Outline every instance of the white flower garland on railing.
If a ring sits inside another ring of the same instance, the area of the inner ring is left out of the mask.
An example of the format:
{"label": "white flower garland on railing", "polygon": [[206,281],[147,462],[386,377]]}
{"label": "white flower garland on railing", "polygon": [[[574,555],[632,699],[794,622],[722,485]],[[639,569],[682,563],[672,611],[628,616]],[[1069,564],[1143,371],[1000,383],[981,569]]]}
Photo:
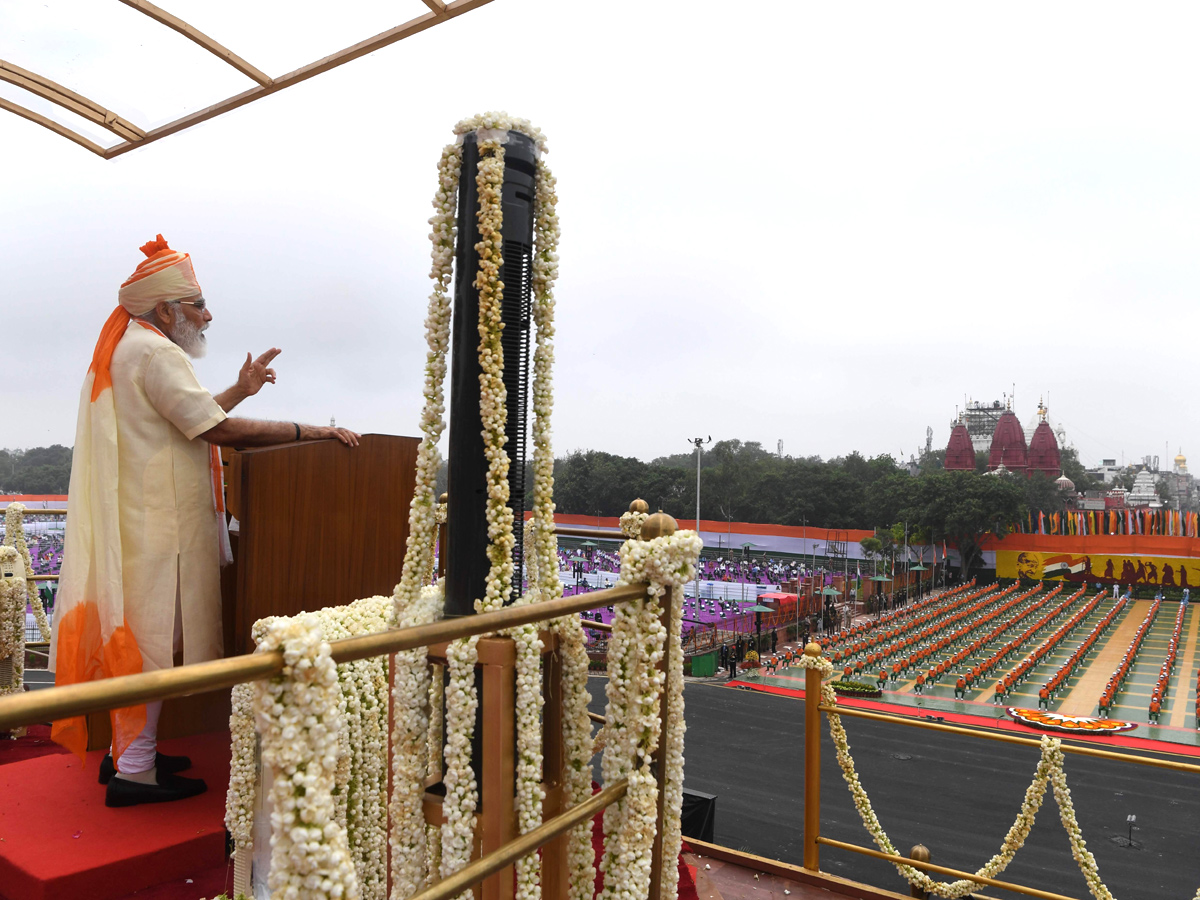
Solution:
{"label": "white flower garland on railing", "polygon": [[[23,692],[25,611],[27,592],[26,581],[22,574],[22,562],[19,552],[13,547],[0,544],[0,660],[11,658],[11,682],[6,686],[0,686],[0,695]],[[4,577],[4,571],[12,571],[12,577]]]}
{"label": "white flower garland on railing", "polygon": [[340,701],[336,669],[317,616],[305,615],[276,619],[269,624],[259,650],[282,650],[286,667],[281,675],[255,683],[254,710],[261,739],[263,764],[271,767],[274,778],[270,793],[273,810],[271,869],[268,880],[273,897],[282,900],[316,900],[335,896],[351,900],[359,897],[359,887],[349,848],[346,830],[337,822],[334,795],[341,721],[338,712]]}
{"label": "white flower garland on railing", "polygon": [[[337,733],[338,746],[332,800],[335,821],[344,829],[362,900],[382,900],[386,895],[387,871],[386,789],[387,663],[382,656],[337,665],[336,717],[343,723]],[[232,692],[231,737],[231,770],[225,820],[235,844],[235,891],[249,892],[250,864],[253,853],[254,808],[258,789],[255,750],[255,721],[253,713],[253,684],[237,685]],[[303,615],[320,628],[323,637],[331,640],[384,631],[391,613],[392,598],[377,596]],[[286,628],[291,619],[270,616],[255,623],[251,631],[255,642],[264,647],[270,629]]]}
{"label": "white flower garland on railing", "polygon": [[[1041,807],[1048,784],[1053,787],[1062,823],[1071,843],[1072,852],[1093,896],[1098,900],[1113,900],[1112,894],[1101,879],[1095,859],[1083,840],[1066,781],[1063,753],[1059,739],[1044,735],[1041,740],[1041,758],[1017,816],[1005,837],[1000,851],[974,874],[993,879],[1004,871],[1024,844],[1033,826],[1036,814]],[[847,737],[839,715],[828,713],[829,725],[843,775],[864,826],[882,852],[894,855],[900,855],[882,827],[856,772]],[[972,892],[979,884],[965,878],[951,883],[935,881],[928,874],[909,865],[896,863],[896,868],[914,886],[943,898],[961,898]],[[801,668],[818,670],[822,676],[821,698],[824,705],[837,706],[837,698],[828,679],[834,670],[827,658],[802,655],[799,661]]]}
{"label": "white flower garland on railing", "polygon": [[[427,647],[418,647],[396,653],[394,659],[392,697],[392,794],[389,808],[392,821],[391,846],[393,897],[406,898],[430,884],[429,844],[423,808],[425,781],[431,758],[429,747],[429,704],[432,694]],[[415,603],[403,604],[397,595],[394,617],[399,628],[430,623],[441,618],[444,605],[444,584],[439,582],[422,588]]]}
{"label": "white flower garland on railing", "polygon": [[[337,675],[341,693],[344,724],[340,734],[340,755],[336,783],[339,819],[344,825],[363,900],[384,900],[387,892],[387,750],[386,741],[388,708],[387,659],[381,656],[337,664]],[[326,639],[334,640],[385,631],[394,603],[391,597],[376,596],[359,600],[345,606],[326,608],[316,613]]]}
{"label": "white flower garland on railing", "polygon": [[[28,601],[35,615],[42,641],[50,641],[52,633],[50,624],[39,594],[31,559],[27,545],[23,525],[23,518],[26,508],[23,503],[13,502],[8,505],[5,512],[5,534],[3,544],[14,547],[20,555],[24,563],[26,587]],[[22,610],[22,629],[24,623]]]}
{"label": "white flower garland on railing", "polygon": [[[449,683],[446,695],[447,739],[445,749],[444,799],[443,803],[444,821],[441,834],[441,878],[449,877],[470,862],[475,832],[478,789],[471,763],[475,718],[478,701],[475,689],[475,671],[478,636],[451,641],[447,646]],[[464,891],[459,900],[465,900],[471,892]]]}
{"label": "white flower garland on railing", "polygon": [[649,516],[649,513],[631,510],[626,512],[620,517],[619,524],[622,531],[628,538],[635,539],[639,537],[642,525]]}
{"label": "white flower garland on railing", "polygon": [[235,872],[243,876],[244,884],[235,884],[235,890],[239,889],[244,893],[249,887],[250,867],[253,851],[254,802],[257,786],[256,734],[253,709],[254,683],[242,683],[232,687],[230,724],[231,740],[231,756],[230,775],[226,801],[225,823],[234,844],[233,858],[235,863]]}
{"label": "white flower garland on railing", "polygon": [[[660,739],[660,696],[666,672],[658,667],[667,646],[672,648],[670,664],[674,680],[682,681],[682,660],[661,621],[663,595],[670,586],[680,595],[682,585],[693,578],[702,542],[694,531],[682,531],[648,540],[631,540],[622,545],[619,585],[648,582],[646,599],[617,605],[609,645],[609,675],[605,729],[607,744],[602,761],[602,774],[606,785],[628,778],[629,786],[624,798],[607,808],[604,817],[605,848],[600,867],[605,877],[600,900],[615,900],[619,897],[646,897],[649,891],[651,848],[654,840],[658,786],[651,764]],[[682,734],[662,750],[667,753],[662,859],[671,861],[679,855],[679,823],[682,777]],[[681,690],[667,697],[669,720],[682,724],[684,710]],[[673,865],[663,865],[663,897],[674,897],[677,885],[667,872]]]}

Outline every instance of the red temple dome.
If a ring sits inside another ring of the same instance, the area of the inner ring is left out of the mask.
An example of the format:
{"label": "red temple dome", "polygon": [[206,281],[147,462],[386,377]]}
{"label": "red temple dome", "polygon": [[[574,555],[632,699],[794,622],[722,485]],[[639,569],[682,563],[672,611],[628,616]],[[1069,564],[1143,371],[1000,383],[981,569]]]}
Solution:
{"label": "red temple dome", "polygon": [[994,431],[989,456],[988,468],[992,471],[1002,465],[1011,472],[1025,474],[1028,467],[1028,453],[1023,430],[1015,414],[1010,410],[1006,410],[1001,416]]}
{"label": "red temple dome", "polygon": [[1054,433],[1047,421],[1043,419],[1036,428],[1029,444],[1028,461],[1030,472],[1040,471],[1046,474],[1051,479],[1056,478],[1061,472],[1061,459],[1060,450]]}
{"label": "red temple dome", "polygon": [[976,455],[966,425],[960,422],[953,427],[946,453],[944,464],[945,470],[959,470],[974,471],[976,466]]}

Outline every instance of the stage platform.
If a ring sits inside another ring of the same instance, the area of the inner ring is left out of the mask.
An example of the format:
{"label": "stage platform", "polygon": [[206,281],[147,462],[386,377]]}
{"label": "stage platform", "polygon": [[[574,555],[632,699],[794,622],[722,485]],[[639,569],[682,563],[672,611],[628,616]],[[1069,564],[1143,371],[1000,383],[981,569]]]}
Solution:
{"label": "stage platform", "polygon": [[[58,753],[0,765],[0,896],[5,900],[117,900],[159,885],[195,886],[193,896],[200,897],[225,864],[224,810],[229,768],[229,733],[218,733],[160,742],[161,752],[190,755],[194,767],[184,775],[204,778],[209,788],[205,794],[178,802],[113,809],[104,807],[105,789],[96,782],[102,751],[89,752],[85,769],[74,755]],[[153,890],[137,896],[156,895]]]}

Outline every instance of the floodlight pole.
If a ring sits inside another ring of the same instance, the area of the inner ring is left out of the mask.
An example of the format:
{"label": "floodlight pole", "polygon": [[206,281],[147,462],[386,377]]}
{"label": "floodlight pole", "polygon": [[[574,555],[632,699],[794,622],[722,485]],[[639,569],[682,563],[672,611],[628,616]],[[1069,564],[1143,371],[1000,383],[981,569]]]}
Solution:
{"label": "floodlight pole", "polygon": [[[799,621],[799,615],[802,579],[802,575],[798,572],[796,584],[797,589],[796,593],[795,614],[795,639],[800,642]],[[800,568],[802,569],[802,565],[804,544],[806,540],[806,526],[807,522],[806,517],[802,516],[802,547],[801,564]]]}
{"label": "floodlight pole", "polygon": [[[711,435],[706,439],[698,437],[688,441],[695,446],[697,458],[696,503],[696,534],[700,537],[700,489],[702,448],[707,443],[711,443]],[[697,564],[695,583],[695,599],[699,601],[699,576],[700,568],[698,559]]]}

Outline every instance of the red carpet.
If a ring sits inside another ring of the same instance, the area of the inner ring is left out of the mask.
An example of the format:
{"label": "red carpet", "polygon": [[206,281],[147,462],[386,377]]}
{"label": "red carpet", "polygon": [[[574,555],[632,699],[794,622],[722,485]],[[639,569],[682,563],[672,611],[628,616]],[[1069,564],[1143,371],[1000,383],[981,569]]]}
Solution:
{"label": "red carpet", "polygon": [[[695,869],[684,862],[683,853],[690,851],[685,838],[681,846],[681,851],[677,861],[679,875],[678,884],[678,900],[699,900],[695,884]],[[603,821],[604,811],[595,815],[592,821],[592,841],[595,854],[596,875],[595,880],[595,895],[599,895],[603,887],[604,876],[599,869],[604,847]],[[599,792],[600,786],[593,781],[593,793]]]}
{"label": "red carpet", "polygon": [[[986,727],[1033,737],[1044,734],[1101,746],[1112,746],[1171,753],[1189,756],[1200,756],[1200,747],[1132,736],[1129,732],[1110,735],[1090,736],[1043,731],[1015,722],[1007,717],[974,715],[927,709],[921,714],[925,717],[937,716],[946,723]],[[914,707],[887,703],[876,700],[839,697],[839,705],[907,717],[916,717],[919,713]],[[750,689],[761,692],[803,699],[805,695],[804,690],[734,680],[727,683],[730,687]]]}
{"label": "red carpet", "polygon": [[[0,767],[0,891],[5,900],[113,900],[154,885],[179,885],[180,892],[161,893],[161,899],[208,896],[199,881],[212,881],[225,860],[224,810],[229,764],[229,734],[219,733],[161,742],[162,752],[189,755],[195,766],[185,775],[204,778],[209,788],[206,794],[180,802],[110,810],[104,806],[105,791],[96,781],[102,750],[89,753],[87,766],[81,773],[78,759],[72,755],[48,755]],[[160,898],[160,894],[147,890],[137,896]]]}
{"label": "red carpet", "polygon": [[42,756],[65,753],[65,749],[50,740],[50,725],[37,725],[28,727],[26,736],[15,740],[0,739],[0,766]]}

